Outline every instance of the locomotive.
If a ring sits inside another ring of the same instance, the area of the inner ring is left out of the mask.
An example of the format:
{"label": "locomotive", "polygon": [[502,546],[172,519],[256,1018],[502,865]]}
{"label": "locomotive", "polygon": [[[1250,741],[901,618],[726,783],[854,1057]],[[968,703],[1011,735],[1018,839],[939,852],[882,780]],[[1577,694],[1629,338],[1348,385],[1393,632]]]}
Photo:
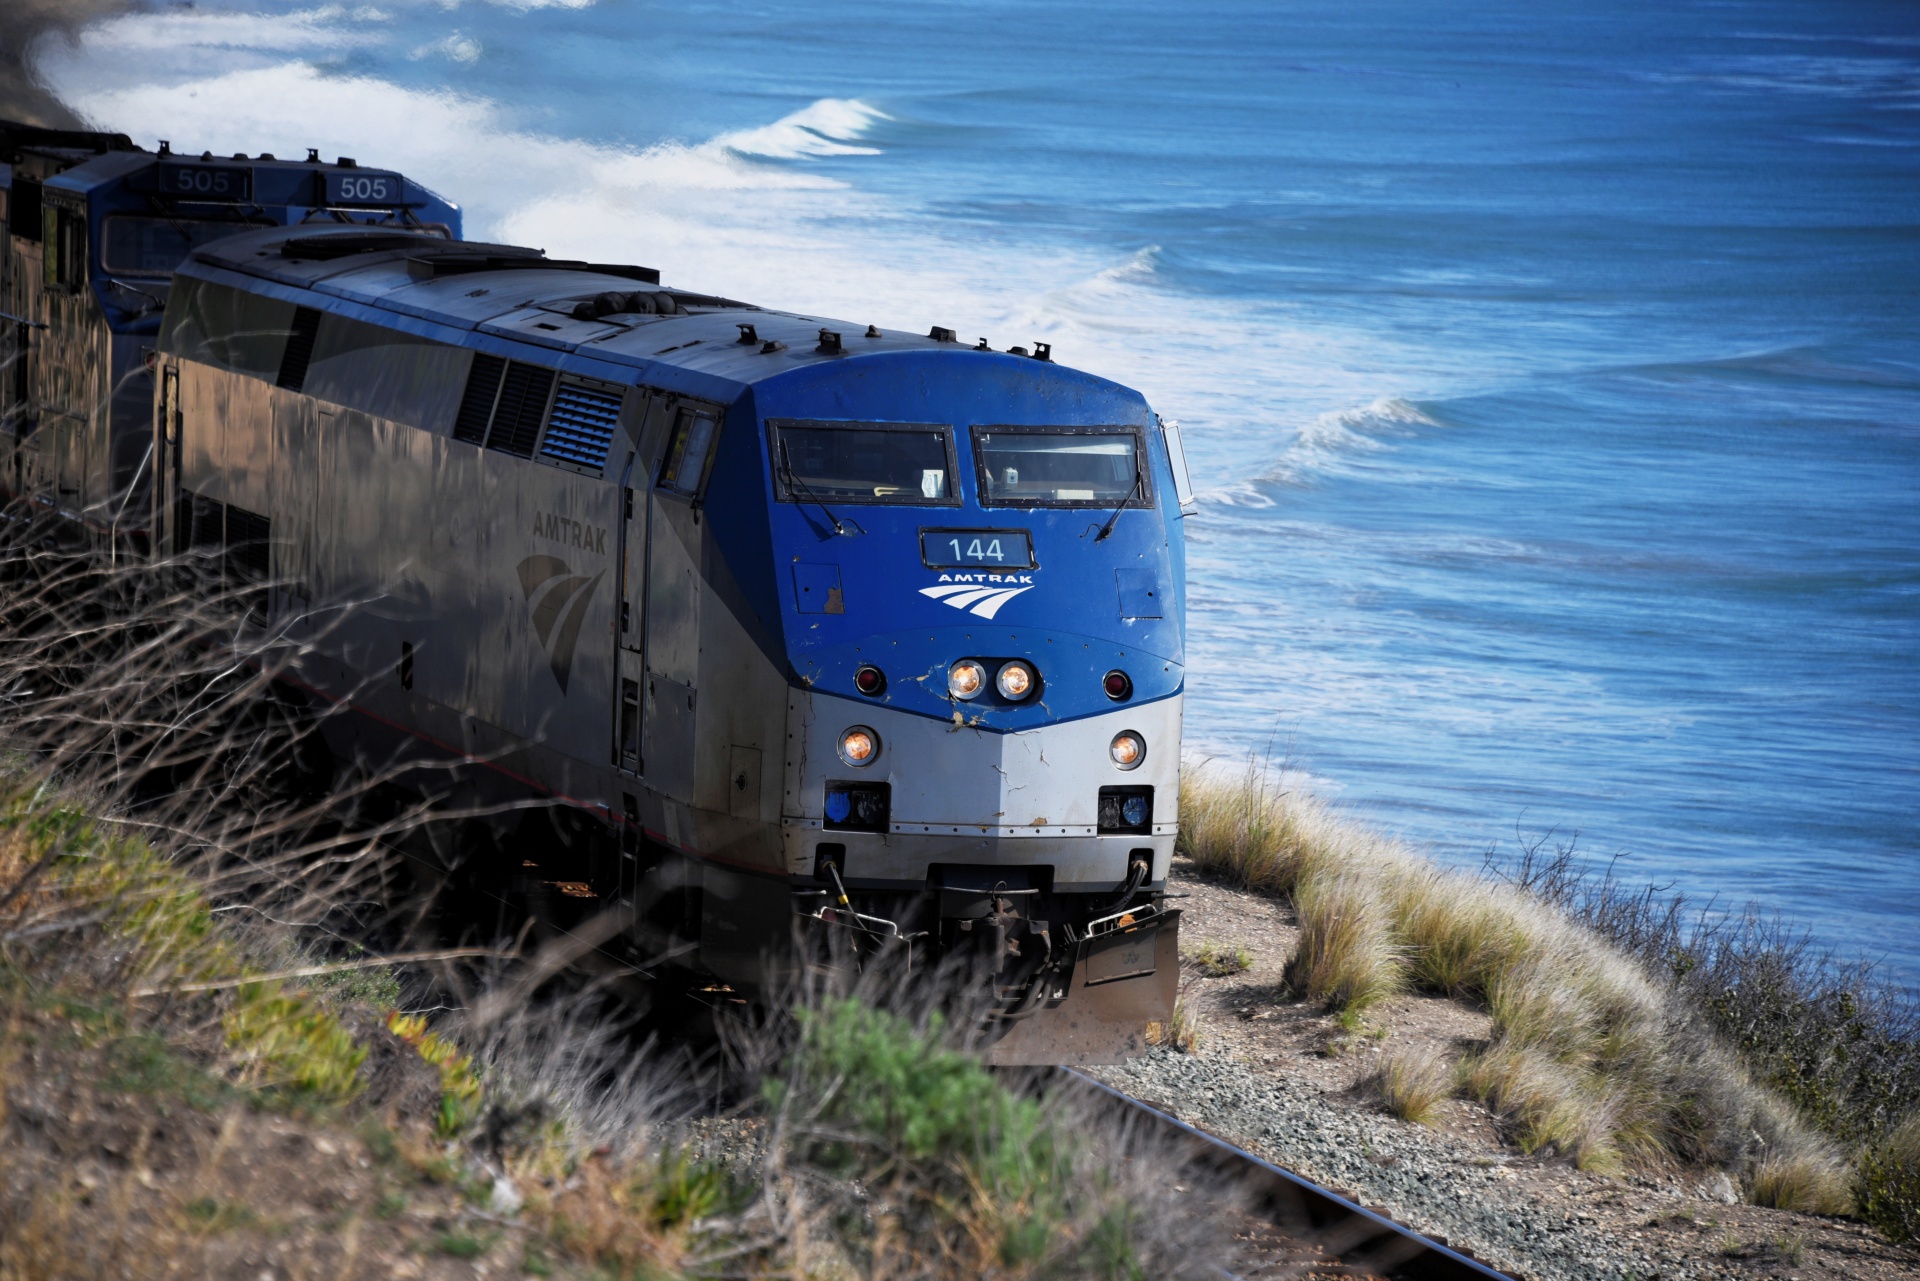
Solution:
{"label": "locomotive", "polygon": [[153,387],[149,367],[174,268],[195,246],[253,227],[309,222],[402,225],[457,239],[462,229],[459,210],[398,173],[359,166],[351,157],[323,163],[312,150],[303,162],[260,156],[177,155],[163,142],[156,153],[138,147],[124,134],[57,129],[0,121],[0,495],[30,497],[51,512],[71,540],[138,555],[149,543]]}
{"label": "locomotive", "polygon": [[628,940],[722,988],[751,993],[778,972],[797,934],[837,935],[882,965],[971,956],[991,982],[990,1061],[1014,1064],[1114,1061],[1140,1051],[1148,1022],[1172,1015],[1180,915],[1165,893],[1176,824],[1184,658],[1182,517],[1193,503],[1179,436],[1134,390],[1057,364],[1045,344],[996,351],[937,326],[925,335],[793,314],[665,286],[651,268],[550,259],[538,250],[449,240],[441,228],[291,220],[201,243],[176,264],[156,340],[149,461],[153,550],[201,558],[284,649],[286,683],[344,714],[320,718],[331,747],[343,759],[453,761],[462,789],[521,817],[501,842],[517,875],[586,900]]}

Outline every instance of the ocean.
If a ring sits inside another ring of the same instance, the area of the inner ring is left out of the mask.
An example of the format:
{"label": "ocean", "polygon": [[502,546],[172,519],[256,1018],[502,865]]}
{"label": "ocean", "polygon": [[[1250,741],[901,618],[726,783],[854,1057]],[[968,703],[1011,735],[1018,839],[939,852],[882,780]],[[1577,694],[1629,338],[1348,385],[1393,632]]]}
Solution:
{"label": "ocean", "polygon": [[1201,508],[1190,520],[1188,744],[1193,755],[1267,762],[1348,812],[1463,867],[1540,840],[1569,842],[1625,879],[1787,914],[1844,955],[1878,958],[1892,978],[1920,985],[1920,14],[1908,2],[1414,3],[1402,0],[854,4],[389,1],[378,5],[181,6],[118,18],[39,47],[40,74],[94,123],[188,150],[345,154],[406,171],[465,206],[468,234],[662,268],[669,283],[891,328],[950,327],[998,346],[1049,340],[1061,360],[1131,383],[1185,427]]}

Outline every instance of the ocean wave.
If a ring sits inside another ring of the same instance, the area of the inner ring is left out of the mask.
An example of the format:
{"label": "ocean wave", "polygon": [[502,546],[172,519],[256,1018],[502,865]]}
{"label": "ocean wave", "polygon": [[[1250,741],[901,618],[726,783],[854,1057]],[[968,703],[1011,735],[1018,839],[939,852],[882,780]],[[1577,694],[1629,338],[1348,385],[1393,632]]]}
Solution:
{"label": "ocean wave", "polygon": [[1392,450],[1392,439],[1409,437],[1421,429],[1443,425],[1413,402],[1398,396],[1382,396],[1364,406],[1320,414],[1303,425],[1276,463],[1247,487],[1256,491],[1260,483],[1303,484],[1311,475],[1348,468],[1356,456],[1378,454]]}
{"label": "ocean wave", "polygon": [[859,99],[824,98],[767,126],[720,135],[708,145],[750,156],[779,159],[882,154],[878,148],[862,145],[858,141],[873,125],[891,117]]}
{"label": "ocean wave", "polygon": [[[894,117],[861,97],[820,98],[761,126],[633,149],[526,130],[495,100],[442,86],[410,87],[373,76],[330,73],[311,59],[385,39],[401,52],[421,49],[421,22],[403,36],[335,6],[268,18],[188,11],[128,16],[87,29],[76,43],[48,49],[39,69],[66,101],[100,124],[200,147],[355,155],[402,171],[464,204],[469,236],[537,245],[556,255],[659,267],[669,281],[796,311],[922,331],[935,323],[1000,346],[1050,341],[1061,360],[1140,389],[1161,412],[1186,424],[1190,464],[1203,502],[1252,503],[1245,460],[1271,456],[1273,440],[1301,436],[1304,452],[1335,449],[1337,432],[1318,417],[1394,384],[1401,357],[1380,339],[1311,324],[1258,303],[1181,290],[1158,243],[1114,252],[1044,246],[1005,232],[984,252],[976,229],[963,232],[851,185],[845,167],[823,174],[813,163],[834,158],[881,163],[871,133]],[[425,51],[457,58],[464,46],[443,43]],[[1390,405],[1378,417],[1419,425]],[[128,59],[135,46],[154,56]]]}

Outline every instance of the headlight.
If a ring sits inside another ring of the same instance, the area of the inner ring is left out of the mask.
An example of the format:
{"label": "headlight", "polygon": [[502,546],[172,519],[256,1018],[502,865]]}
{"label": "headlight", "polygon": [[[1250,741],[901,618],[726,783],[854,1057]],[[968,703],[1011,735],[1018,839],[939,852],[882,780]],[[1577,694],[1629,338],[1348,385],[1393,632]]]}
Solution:
{"label": "headlight", "polygon": [[856,726],[843,732],[839,742],[839,755],[845,763],[856,767],[868,765],[877,755],[880,746],[877,734],[868,727]]}
{"label": "headlight", "polygon": [[965,700],[971,700],[981,692],[986,683],[986,672],[981,663],[968,659],[954,663],[949,670],[949,691],[954,697]]}
{"label": "headlight", "polygon": [[1036,682],[1035,670],[1024,662],[1012,661],[1002,666],[997,674],[996,685],[1000,694],[1010,701],[1021,701],[1032,691]]}
{"label": "headlight", "polygon": [[1138,767],[1146,757],[1146,745],[1143,738],[1136,732],[1128,730],[1115,735],[1110,745],[1110,757],[1117,767],[1124,770],[1130,770]]}

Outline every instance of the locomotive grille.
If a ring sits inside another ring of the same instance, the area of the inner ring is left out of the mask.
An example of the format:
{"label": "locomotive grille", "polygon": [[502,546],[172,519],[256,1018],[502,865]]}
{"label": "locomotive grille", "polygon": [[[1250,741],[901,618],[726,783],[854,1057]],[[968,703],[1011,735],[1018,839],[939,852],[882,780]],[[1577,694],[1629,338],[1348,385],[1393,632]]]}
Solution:
{"label": "locomotive grille", "polygon": [[524,458],[531,458],[555,378],[555,370],[511,361],[504,380],[486,447]]}
{"label": "locomotive grille", "polygon": [[478,446],[484,443],[506,363],[502,358],[481,353],[475,353],[468,380],[452,433],[453,439]]}
{"label": "locomotive grille", "polygon": [[619,396],[563,382],[556,396],[545,439],[539,451],[548,458],[597,470],[603,470],[616,428],[621,404]]}
{"label": "locomotive grille", "polygon": [[276,386],[298,392],[302,390],[316,341],[321,315],[317,309],[297,306],[279,369]]}

